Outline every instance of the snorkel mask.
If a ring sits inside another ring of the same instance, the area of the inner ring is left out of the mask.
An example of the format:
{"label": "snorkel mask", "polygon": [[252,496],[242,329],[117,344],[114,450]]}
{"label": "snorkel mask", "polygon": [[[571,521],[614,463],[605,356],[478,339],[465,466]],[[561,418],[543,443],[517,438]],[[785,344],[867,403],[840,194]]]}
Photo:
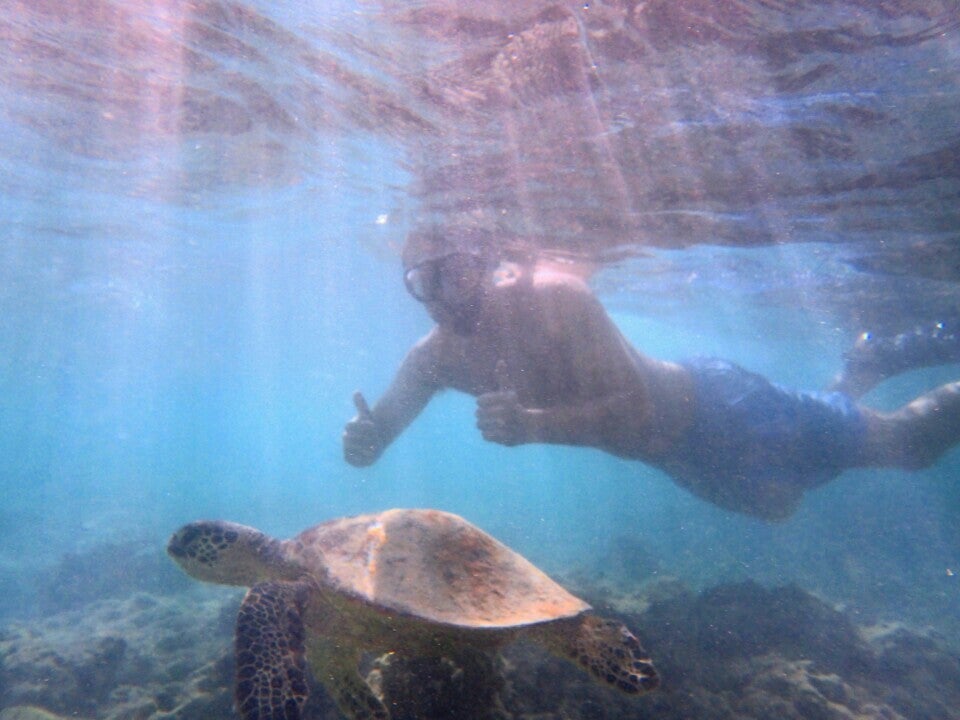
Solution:
{"label": "snorkel mask", "polygon": [[473,291],[481,284],[488,269],[488,263],[480,254],[468,252],[455,251],[424,260],[407,269],[404,275],[404,283],[409,293],[418,301],[426,303],[442,300],[453,303],[462,298],[472,295]]}
{"label": "snorkel mask", "polygon": [[491,233],[474,227],[452,223],[448,225],[427,225],[414,230],[408,236],[403,249],[404,282],[407,289],[414,298],[425,303],[440,302],[455,304],[462,300],[468,300],[485,279],[485,274],[493,270],[491,252],[494,246]]}

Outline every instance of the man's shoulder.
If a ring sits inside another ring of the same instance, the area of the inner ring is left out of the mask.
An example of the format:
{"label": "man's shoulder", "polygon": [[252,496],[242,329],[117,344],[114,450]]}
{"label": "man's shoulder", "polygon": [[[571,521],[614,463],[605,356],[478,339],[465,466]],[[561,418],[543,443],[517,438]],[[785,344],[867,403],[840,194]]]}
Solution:
{"label": "man's shoulder", "polygon": [[554,271],[550,271],[534,275],[533,293],[539,299],[538,304],[542,305],[545,312],[560,313],[570,321],[577,322],[604,313],[600,302],[584,279],[577,275]]}
{"label": "man's shoulder", "polygon": [[415,342],[408,353],[408,358],[412,359],[420,364],[435,362],[441,350],[443,343],[443,335],[438,326],[434,326],[428,333]]}
{"label": "man's shoulder", "polygon": [[586,282],[579,276],[551,270],[534,273],[532,286],[535,293],[552,301],[564,304],[579,304],[596,300],[594,294]]}
{"label": "man's shoulder", "polygon": [[410,370],[420,377],[423,382],[428,382],[439,387],[446,385],[449,380],[448,375],[457,355],[455,344],[450,333],[446,332],[439,326],[435,326],[415,343],[407,353],[405,363]]}
{"label": "man's shoulder", "polygon": [[464,352],[464,348],[468,347],[477,340],[471,336],[463,336],[442,325],[436,325],[416,343],[413,349],[426,362],[440,363]]}
{"label": "man's shoulder", "polygon": [[589,286],[580,275],[555,268],[538,268],[532,275],[534,288],[551,289],[556,289],[587,294],[591,293]]}

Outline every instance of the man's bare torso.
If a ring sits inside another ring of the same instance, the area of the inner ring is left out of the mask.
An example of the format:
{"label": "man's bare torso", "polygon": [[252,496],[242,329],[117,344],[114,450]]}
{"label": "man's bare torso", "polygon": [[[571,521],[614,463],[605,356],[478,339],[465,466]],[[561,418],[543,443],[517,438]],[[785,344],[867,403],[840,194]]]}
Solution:
{"label": "man's bare torso", "polygon": [[591,311],[595,298],[574,279],[565,282],[552,278],[547,285],[542,283],[499,287],[492,291],[475,333],[463,336],[439,325],[427,338],[441,384],[474,395],[505,390],[514,390],[523,404],[536,407],[548,407],[636,387],[642,383],[636,354],[605,314]]}

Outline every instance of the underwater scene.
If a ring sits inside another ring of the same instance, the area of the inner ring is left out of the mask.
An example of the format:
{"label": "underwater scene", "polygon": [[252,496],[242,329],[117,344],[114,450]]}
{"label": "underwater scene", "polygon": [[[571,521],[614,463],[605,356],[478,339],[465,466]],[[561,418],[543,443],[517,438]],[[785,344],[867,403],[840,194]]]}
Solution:
{"label": "underwater scene", "polygon": [[244,0],[0,0],[0,200],[4,229],[0,250],[0,720],[321,719],[388,720],[946,720],[960,717],[960,150],[960,4],[955,0]]}

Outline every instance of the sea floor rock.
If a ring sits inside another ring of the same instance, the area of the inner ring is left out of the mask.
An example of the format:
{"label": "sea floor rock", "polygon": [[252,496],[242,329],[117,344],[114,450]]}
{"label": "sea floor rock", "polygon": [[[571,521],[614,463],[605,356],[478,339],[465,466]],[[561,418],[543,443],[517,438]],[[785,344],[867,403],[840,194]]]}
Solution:
{"label": "sea floor rock", "polygon": [[68,720],[62,716],[57,715],[39,707],[31,706],[14,706],[0,711],[0,720]]}
{"label": "sea floor rock", "polygon": [[64,716],[124,720],[170,717],[186,718],[229,717],[232,701],[229,685],[232,672],[230,640],[233,613],[239,597],[235,591],[205,593],[186,593],[175,596],[157,596],[140,593],[122,600],[105,600],[35,621],[8,625],[0,635],[0,707],[33,706]]}
{"label": "sea floor rock", "polygon": [[[847,615],[797,587],[766,588],[751,582],[718,586],[696,595],[670,582],[650,585],[648,596],[629,599],[601,587],[595,598],[584,588],[600,613],[618,616],[637,631],[662,673],[662,688],[641,698],[627,698],[593,682],[577,668],[528,643],[518,643],[497,659],[479,655],[428,660],[395,656],[373,659],[368,670],[399,720],[489,719],[494,720],[769,720],[960,720],[960,657],[936,639],[897,624],[860,628]],[[236,717],[232,701],[232,627],[241,593],[235,590],[200,588],[168,597],[139,593],[123,600],[111,599],[28,623],[13,624],[0,631],[0,708],[2,720],[56,716],[111,720],[218,720]],[[305,711],[305,720],[334,720],[341,716],[320,687],[316,686]],[[603,596],[616,601],[604,607]]]}

